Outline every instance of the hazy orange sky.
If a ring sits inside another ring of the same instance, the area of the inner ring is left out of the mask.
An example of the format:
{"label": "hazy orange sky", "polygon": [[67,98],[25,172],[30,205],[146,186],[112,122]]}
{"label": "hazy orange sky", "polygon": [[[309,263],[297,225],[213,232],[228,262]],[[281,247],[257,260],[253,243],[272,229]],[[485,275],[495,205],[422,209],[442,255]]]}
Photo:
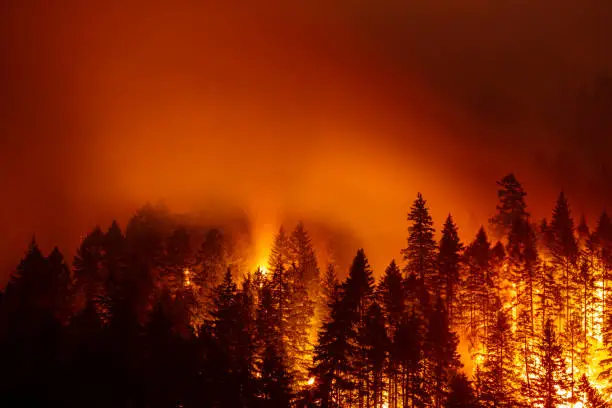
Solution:
{"label": "hazy orange sky", "polygon": [[608,160],[612,146],[612,56],[608,49],[612,36],[612,3],[595,0],[526,1],[445,0],[431,1],[190,1],[162,2],[138,1],[74,2],[0,1],[0,174],[2,243],[0,265],[14,265],[34,231],[45,249],[56,243],[68,253],[78,245],[79,237],[96,224],[108,224],[113,217],[123,221],[144,202],[164,201],[174,211],[189,212],[229,206],[246,210],[257,236],[266,237],[284,220],[323,221],[352,232],[356,243],[364,246],[378,272],[405,244],[407,211],[418,190],[428,199],[438,227],[450,210],[467,240],[495,209],[495,180],[513,170],[524,183],[534,216],[546,216],[559,189],[565,188],[576,213],[596,214],[612,197]]}

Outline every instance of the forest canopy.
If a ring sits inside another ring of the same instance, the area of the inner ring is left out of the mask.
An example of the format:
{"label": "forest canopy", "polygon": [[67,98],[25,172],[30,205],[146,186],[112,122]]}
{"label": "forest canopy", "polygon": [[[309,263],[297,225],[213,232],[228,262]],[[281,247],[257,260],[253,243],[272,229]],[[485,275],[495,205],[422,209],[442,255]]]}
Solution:
{"label": "forest canopy", "polygon": [[612,404],[612,220],[604,210],[592,226],[582,216],[576,220],[565,192],[560,192],[549,219],[535,220],[530,216],[526,191],[512,173],[498,181],[498,203],[488,222],[472,237],[462,237],[451,213],[439,227],[434,224],[426,198],[419,192],[408,212],[406,246],[375,279],[365,248],[356,248],[350,267],[342,271],[331,252],[323,265],[304,222],[279,227],[265,265],[251,266],[244,244],[233,230],[218,228],[199,229],[148,205],[139,210],[124,228],[114,221],[108,228],[95,227],[83,238],[71,264],[57,248],[44,255],[33,238],[0,297],[0,405],[7,406],[122,407],[323,407],[395,408],[402,407],[537,407],[604,408]]}

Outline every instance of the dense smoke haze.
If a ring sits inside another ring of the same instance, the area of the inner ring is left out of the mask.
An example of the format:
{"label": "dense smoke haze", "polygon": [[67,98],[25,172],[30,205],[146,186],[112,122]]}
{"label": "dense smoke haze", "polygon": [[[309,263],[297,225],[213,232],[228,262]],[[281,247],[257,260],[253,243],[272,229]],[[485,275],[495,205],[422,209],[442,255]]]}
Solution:
{"label": "dense smoke haze", "polygon": [[178,213],[243,213],[250,221],[255,242],[265,248],[282,222],[302,219],[323,231],[341,231],[351,245],[364,245],[377,275],[405,244],[407,210],[419,190],[429,202],[437,229],[449,211],[454,215],[464,239],[470,239],[496,208],[495,180],[513,170],[526,188],[531,213],[537,218],[549,216],[558,190],[565,189],[577,217],[583,211],[591,221],[612,198],[607,160],[612,144],[612,55],[608,50],[612,34],[612,3],[601,1],[507,1],[343,1],[295,2],[79,2],[2,1],[0,8],[0,208],[2,282],[20,257],[33,232],[45,251],[57,243],[69,255],[81,236],[98,223],[106,227],[114,217],[122,223],[145,202],[163,202]]}

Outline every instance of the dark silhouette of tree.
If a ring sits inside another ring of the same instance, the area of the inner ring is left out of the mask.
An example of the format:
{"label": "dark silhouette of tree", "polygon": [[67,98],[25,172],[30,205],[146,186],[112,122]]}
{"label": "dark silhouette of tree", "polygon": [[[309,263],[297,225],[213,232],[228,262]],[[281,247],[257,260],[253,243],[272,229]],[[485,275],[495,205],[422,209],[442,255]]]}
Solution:
{"label": "dark silhouette of tree", "polygon": [[486,345],[489,329],[493,322],[494,314],[492,306],[495,295],[495,277],[491,265],[492,253],[485,229],[481,227],[474,240],[465,250],[464,259],[467,274],[462,293],[462,311],[467,329],[467,335],[473,352],[480,353],[482,347]]}
{"label": "dark silhouette of tree", "polygon": [[291,246],[290,237],[287,235],[283,226],[281,226],[275,237],[268,261],[268,270],[273,271],[277,270],[282,266],[283,270],[288,270],[291,266]]}
{"label": "dark silhouette of tree", "polygon": [[574,309],[572,300],[575,294],[575,288],[573,276],[575,269],[578,256],[578,247],[574,231],[574,225],[569,205],[563,191],[559,195],[556,205],[553,211],[553,215],[550,227],[552,238],[551,246],[550,250],[553,256],[553,261],[561,275],[563,288],[564,310],[564,333],[566,334],[567,350],[569,354],[570,361],[571,383],[570,387],[573,389],[576,353],[576,342],[578,339],[574,337],[575,331],[572,326],[574,318]]}
{"label": "dark silhouette of tree", "polygon": [[512,285],[514,297],[512,301],[518,320],[516,335],[524,380],[524,396],[531,398],[534,392],[531,379],[534,369],[533,349],[536,341],[536,315],[537,309],[536,296],[540,275],[540,264],[536,246],[536,233],[526,219],[516,219],[508,236],[507,252],[510,272],[507,277]]}
{"label": "dark silhouette of tree", "polygon": [[378,302],[373,301],[368,310],[364,332],[362,336],[366,349],[366,360],[367,386],[368,393],[366,397],[366,406],[370,407],[379,408],[383,406],[383,393],[386,384],[386,380],[384,374],[387,363],[387,357],[389,349],[389,339],[387,335],[386,323],[384,315]]}
{"label": "dark silhouette of tree", "polygon": [[567,389],[565,369],[565,362],[562,353],[561,345],[558,343],[554,328],[554,323],[549,319],[545,324],[540,342],[538,346],[538,353],[540,357],[540,364],[536,379],[535,387],[537,391],[537,396],[536,401],[545,408],[555,408],[564,402],[562,397],[558,394],[557,389]]}
{"label": "dark silhouette of tree", "polygon": [[226,270],[229,266],[226,238],[218,229],[211,229],[206,234],[205,238],[197,252],[195,258],[195,267],[190,272],[190,284],[200,301],[201,307],[198,311],[200,321],[209,317],[208,312],[212,307],[215,287],[219,284]]}
{"label": "dark silhouette of tree", "polygon": [[424,381],[431,399],[431,406],[436,408],[445,406],[449,391],[448,386],[450,381],[457,373],[462,366],[457,349],[459,341],[456,335],[451,331],[446,310],[442,299],[438,297],[436,303],[429,316],[425,346],[425,376]]}
{"label": "dark silhouette of tree", "polygon": [[[169,289],[165,289],[152,309],[149,319],[143,329],[143,338],[142,342],[143,352],[142,364],[144,368],[141,375],[143,379],[146,406],[155,407],[165,407],[179,404],[185,406],[193,404],[196,398],[190,390],[194,389],[196,381],[196,370],[193,336],[189,326],[177,324],[183,319],[177,316],[184,312],[184,306],[179,298],[172,296]],[[219,372],[217,377],[222,377],[223,373]]]}
{"label": "dark silhouette of tree", "polygon": [[281,334],[281,323],[272,292],[268,284],[264,284],[260,293],[257,314],[257,332],[259,356],[256,366],[258,371],[258,384],[261,406],[288,407],[292,397],[291,392],[291,385],[293,381],[287,369],[287,356]]}
{"label": "dark silhouette of tree", "polygon": [[102,261],[104,254],[104,234],[100,227],[96,227],[93,231],[86,235],[82,241],[78,249],[72,264],[72,269],[74,277],[74,289],[77,305],[76,309],[79,310],[89,301],[98,299],[104,296],[105,282],[102,265]]}
{"label": "dark silhouette of tree", "polygon": [[195,260],[190,240],[190,235],[185,227],[180,227],[175,229],[171,236],[165,239],[161,275],[163,281],[163,285],[168,288],[173,292],[181,291],[190,285],[194,275],[193,268]]}
{"label": "dark silhouette of tree", "polygon": [[456,318],[458,303],[458,295],[460,284],[460,267],[461,255],[464,248],[459,238],[457,228],[450,214],[449,214],[444,225],[442,232],[442,237],[439,244],[439,250],[437,262],[439,270],[439,279],[436,292],[444,298],[448,312],[449,320],[451,327],[456,327],[458,318]]}
{"label": "dark silhouette of tree", "polygon": [[315,367],[314,371],[320,380],[324,403],[328,406],[335,404],[351,404],[355,398],[354,391],[356,391],[356,402],[362,406],[366,403],[369,391],[368,384],[368,345],[366,340],[368,312],[374,297],[374,281],[365,252],[360,249],[354,259],[347,278],[342,284],[338,300],[333,305],[332,310],[331,321],[324,325],[319,337],[320,341],[315,350]]}
{"label": "dark silhouette of tree", "polygon": [[[594,232],[593,242],[595,248],[597,261],[600,267],[600,270],[596,277],[599,281],[599,285],[601,289],[601,312],[602,316],[609,316],[608,312],[610,304],[609,294],[610,282],[610,270],[612,267],[612,221],[606,211],[603,211],[599,218],[597,226]],[[601,332],[605,344],[612,343],[612,326],[608,325],[609,321],[605,317],[601,323]]]}
{"label": "dark silhouette of tree", "polygon": [[64,303],[69,292],[67,270],[63,262],[63,258],[56,247],[48,257],[43,256],[34,238],[33,238],[25,255],[10,278],[3,298],[0,333],[0,357],[2,364],[0,383],[0,404],[10,406],[24,406],[40,404],[44,402],[51,404],[61,403],[61,395],[58,394],[60,383],[59,373],[62,368],[59,363],[60,349],[62,338],[62,318]]}
{"label": "dark silhouette of tree", "polygon": [[458,373],[451,378],[449,387],[450,391],[444,408],[476,408],[480,407],[473,389],[470,382],[464,373]]}
{"label": "dark silhouette of tree", "polygon": [[493,232],[498,239],[508,234],[516,220],[526,220],[530,214],[526,211],[527,207],[525,200],[527,194],[523,189],[521,185],[514,175],[510,173],[497,182],[499,188],[497,194],[500,203],[496,206],[497,212],[489,221]]}
{"label": "dark silhouette of tree", "polygon": [[334,265],[329,263],[321,283],[320,298],[320,308],[322,311],[320,314],[322,324],[329,322],[331,319],[331,314],[334,302],[335,302],[339,295],[340,283],[339,283]]}
{"label": "dark silhouette of tree", "polygon": [[403,345],[398,342],[397,334],[404,318],[406,306],[406,295],[401,271],[393,259],[387,268],[378,286],[378,291],[383,311],[387,322],[388,332],[390,357],[387,367],[387,376],[389,383],[389,407],[395,408],[399,401],[399,394],[402,384],[400,377],[401,371],[398,356]]}
{"label": "dark silhouette of tree", "polygon": [[505,312],[499,311],[497,314],[497,318],[488,335],[487,342],[487,352],[484,363],[482,377],[482,394],[481,399],[486,406],[503,407],[515,407],[519,405],[518,400],[518,393],[520,386],[520,381],[517,374],[518,372],[514,362],[516,349],[509,320]]}
{"label": "dark silhouette of tree", "polygon": [[313,372],[318,380],[318,386],[320,390],[322,407],[337,407],[344,403],[348,404],[351,400],[351,393],[354,387],[350,377],[351,368],[350,361],[352,350],[351,340],[345,334],[350,332],[352,324],[351,314],[342,298],[343,295],[341,291],[331,304],[331,312],[329,321],[325,323],[319,333],[318,342],[315,348],[314,361],[315,365]]}
{"label": "dark silhouette of tree", "polygon": [[302,222],[300,221],[291,234],[289,241],[289,250],[291,259],[298,271],[311,299],[316,298],[318,294],[319,282],[319,269],[314,249],[312,245],[311,239]]}
{"label": "dark silhouette of tree", "polygon": [[433,294],[437,280],[436,257],[436,243],[434,239],[434,232],[433,223],[426,202],[420,192],[418,193],[417,198],[414,202],[408,215],[408,221],[412,222],[408,229],[407,247],[402,250],[403,258],[406,264],[405,269],[407,274],[414,273],[418,278],[426,293]]}
{"label": "dark silhouette of tree", "polygon": [[402,346],[394,349],[394,358],[400,364],[402,389],[401,392],[402,398],[402,402],[401,406],[426,406],[428,399],[427,390],[424,384],[424,370],[425,364],[424,353],[424,346],[426,331],[426,327],[421,315],[412,310],[407,313],[402,321],[395,338],[395,343]]}
{"label": "dark silhouette of tree", "polygon": [[580,379],[578,383],[577,389],[578,399],[583,404],[583,408],[610,408],[610,403],[606,402],[603,396],[598,392],[596,388],[591,385],[591,384],[584,373]]}

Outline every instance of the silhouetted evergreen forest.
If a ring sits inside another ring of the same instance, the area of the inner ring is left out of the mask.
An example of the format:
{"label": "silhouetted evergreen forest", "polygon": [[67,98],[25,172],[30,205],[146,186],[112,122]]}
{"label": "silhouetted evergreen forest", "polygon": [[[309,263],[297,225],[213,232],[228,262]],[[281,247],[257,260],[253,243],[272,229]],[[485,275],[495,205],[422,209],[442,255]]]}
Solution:
{"label": "silhouetted evergreen forest", "polygon": [[348,271],[340,271],[333,262],[320,266],[305,224],[277,232],[266,269],[249,270],[231,235],[219,228],[200,233],[148,205],[137,212],[123,230],[115,221],[108,229],[95,228],[84,237],[70,268],[58,248],[44,255],[33,239],[0,297],[0,406],[92,407],[348,407],[371,408],[424,407],[609,407],[612,383],[612,223],[606,211],[590,229],[583,217],[576,227],[567,199],[561,192],[549,220],[534,221],[528,212],[526,194],[512,173],[498,182],[499,203],[491,220],[471,239],[463,243],[451,214],[443,224],[438,240],[425,198],[419,193],[408,213],[407,244],[398,261],[392,260],[376,281],[364,249],[358,249]]}

